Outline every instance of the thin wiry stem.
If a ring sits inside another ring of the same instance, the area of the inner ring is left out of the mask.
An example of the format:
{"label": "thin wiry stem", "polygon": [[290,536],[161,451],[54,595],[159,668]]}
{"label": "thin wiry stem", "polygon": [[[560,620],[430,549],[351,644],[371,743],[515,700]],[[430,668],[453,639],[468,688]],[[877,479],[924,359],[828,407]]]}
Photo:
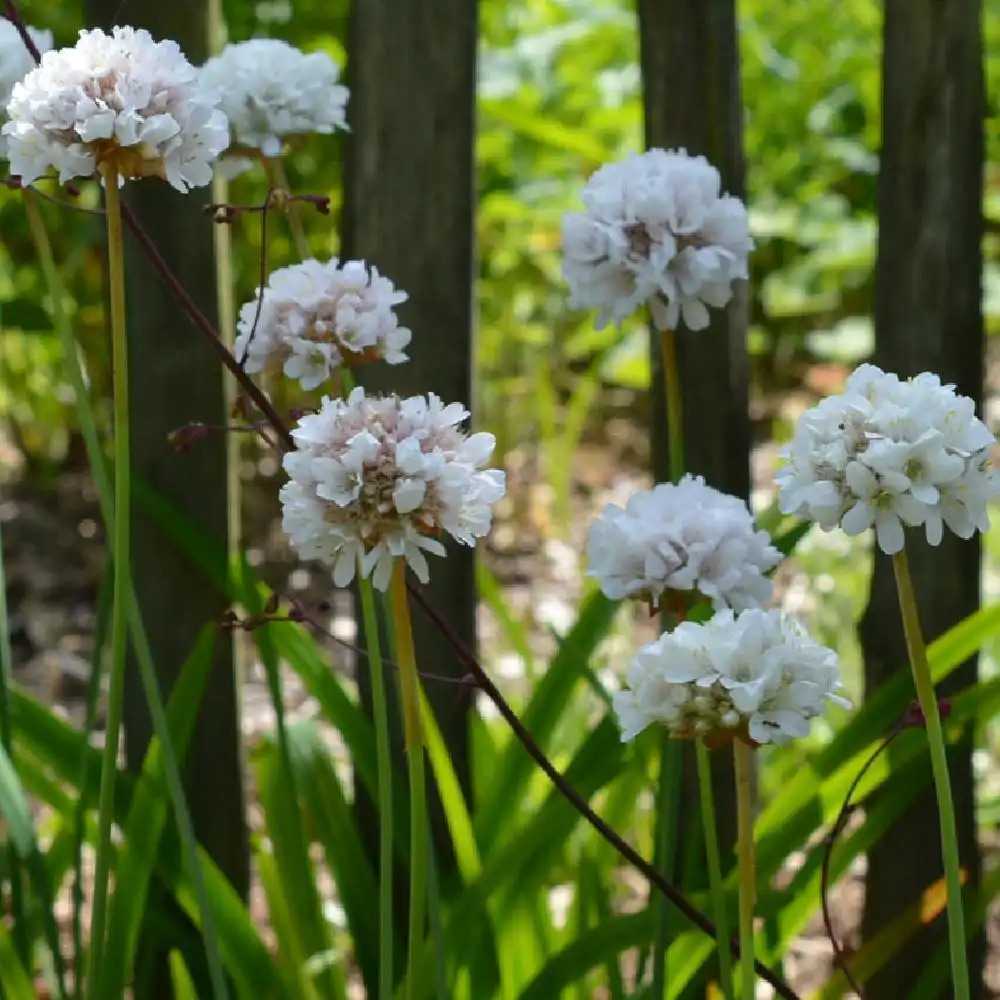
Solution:
{"label": "thin wiry stem", "polygon": [[822,915],[825,929],[834,953],[834,965],[842,971],[852,990],[863,1000],[864,994],[860,985],[856,980],[849,966],[847,956],[835,932],[829,905],[830,873],[832,862],[833,849],[853,810],[852,798],[860,783],[881,754],[885,751],[903,730],[903,724],[899,723],[875,749],[852,781],[836,818],[825,840],[821,868],[820,883]]}

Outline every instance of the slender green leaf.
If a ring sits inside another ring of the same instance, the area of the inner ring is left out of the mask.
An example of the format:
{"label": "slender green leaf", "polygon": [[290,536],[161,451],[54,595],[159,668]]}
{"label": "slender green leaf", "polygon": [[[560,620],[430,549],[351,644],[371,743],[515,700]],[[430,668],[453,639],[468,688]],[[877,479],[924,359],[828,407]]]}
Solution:
{"label": "slender green leaf", "polygon": [[617,958],[625,950],[645,945],[652,936],[652,913],[644,910],[637,913],[619,916],[590,929],[575,939],[547,962],[543,968],[518,995],[518,1000],[550,1000],[583,979],[589,971]]}
{"label": "slender green leaf", "polygon": [[[571,693],[582,676],[581,665],[587,664],[596,647],[609,632],[619,605],[595,591],[586,600],[574,625],[561,643],[545,674],[537,685],[531,701],[522,715],[523,722],[539,744],[544,748],[561,718],[573,704]],[[476,817],[476,831],[481,845],[488,849],[510,826],[505,817],[521,808],[526,787],[536,771],[535,765],[518,742],[511,741],[499,755],[495,770],[498,777]]]}
{"label": "slender green leaf", "polygon": [[45,937],[52,960],[58,994],[62,998],[66,998],[65,969],[60,947],[59,932],[55,917],[54,896],[43,856],[38,848],[30,809],[20,780],[6,751],[0,743],[0,814],[6,823],[10,838],[19,857],[25,864],[39,908]]}
{"label": "slender green leaf", "polygon": [[181,953],[177,951],[171,951],[169,958],[169,964],[174,1000],[198,1000],[193,980],[188,970]]}
{"label": "slender green leaf", "polygon": [[2,921],[0,921],[0,988],[0,995],[6,1000],[36,1000],[36,994],[32,982],[17,953],[13,940]]}
{"label": "slender green leaf", "polygon": [[[138,782],[134,788],[124,830],[124,839],[115,873],[115,887],[110,906],[107,937],[103,966],[103,988],[114,996],[123,995],[132,975],[150,886],[160,847],[162,833],[168,814],[168,799],[159,737],[153,737],[146,754]],[[205,629],[201,633],[172,690],[167,709],[169,737],[180,765],[186,755],[213,660],[215,629]]]}
{"label": "slender green leaf", "polygon": [[[219,932],[219,944],[226,967],[236,986],[239,996],[245,1000],[302,1000],[290,993],[240,898],[212,860],[199,848],[198,862],[204,873],[207,893]],[[81,758],[88,753],[96,762],[100,752],[87,744],[83,735],[23,693],[15,690],[12,695],[13,716],[19,739],[45,762],[46,772],[51,772],[62,782],[70,784],[79,778]],[[175,831],[164,830],[163,847],[158,856],[157,872],[197,927],[201,922],[198,896],[181,866],[180,846]],[[69,818],[76,805],[55,781],[32,782],[32,789],[42,800]],[[115,820],[122,827],[126,822],[135,784],[131,775],[125,774],[116,785]],[[98,791],[97,765],[90,769],[91,778],[80,792],[88,809],[96,807]]]}
{"label": "slender green leaf", "polygon": [[[276,871],[280,880],[288,933],[294,936],[296,951],[306,962],[317,955],[327,954],[332,948],[330,929],[323,915],[322,901],[317,890],[317,879],[309,855],[309,843],[304,830],[296,794],[298,783],[295,779],[296,769],[279,744],[270,742],[262,745],[254,760],[259,796]],[[344,984],[333,968],[327,968],[315,984],[320,996],[344,996]],[[293,781],[287,780],[290,771]]]}
{"label": "slender green leaf", "polygon": [[345,996],[342,990],[332,997],[324,998],[318,991],[309,973],[308,962],[313,957],[299,934],[290,910],[290,902],[276,860],[267,847],[262,845],[255,855],[262,885],[267,899],[270,923],[277,939],[284,962],[285,972],[290,984],[294,984],[296,1000],[334,1000]]}
{"label": "slender green leaf", "polygon": [[[308,722],[290,726],[288,731],[292,765],[299,783],[302,805],[309,828],[323,848],[326,861],[337,887],[338,899],[343,907],[354,944],[355,955],[365,981],[373,995],[378,983],[378,929],[377,912],[373,904],[377,897],[377,882],[370,858],[357,827],[357,821],[342,789],[340,780],[330,759],[328,750],[315,726]],[[272,742],[270,752],[277,752]]]}

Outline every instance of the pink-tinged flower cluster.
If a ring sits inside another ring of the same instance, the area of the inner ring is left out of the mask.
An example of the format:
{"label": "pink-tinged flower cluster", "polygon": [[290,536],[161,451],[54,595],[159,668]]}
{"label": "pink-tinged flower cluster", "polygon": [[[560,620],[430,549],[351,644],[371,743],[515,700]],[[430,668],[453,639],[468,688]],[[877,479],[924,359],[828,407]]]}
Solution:
{"label": "pink-tinged flower cluster", "polygon": [[40,64],[14,86],[2,132],[7,138],[10,170],[28,184],[55,168],[60,182],[93,175],[99,164],[112,163],[121,179],[159,175],[181,192],[211,183],[213,164],[229,144],[228,122],[216,105],[216,95],[199,85],[197,73],[174,41],[154,41],[147,31],[115,26],[109,35],[98,29],[81,32],[76,46],[44,53]]}
{"label": "pink-tinged flower cluster", "polygon": [[280,490],[284,530],[300,557],[319,560],[332,567],[334,583],[346,587],[358,570],[380,590],[387,589],[396,559],[404,559],[423,583],[429,579],[429,569],[425,554],[446,555],[439,537],[444,533],[469,546],[490,531],[493,505],[506,493],[504,472],[486,467],[496,442],[489,433],[465,434],[459,427],[470,415],[460,403],[444,404],[433,394],[402,399],[395,397],[367,397],[360,386],[345,400],[324,398],[319,413],[303,417],[293,432],[296,450],[285,455],[284,468],[291,480]]}
{"label": "pink-tinged flower cluster", "polygon": [[411,340],[411,330],[399,325],[394,308],[408,299],[406,293],[396,289],[393,282],[359,260],[341,263],[335,257],[324,264],[314,259],[273,271],[266,287],[241,309],[235,350],[248,372],[255,373],[277,368],[309,390],[322,385],[338,367],[381,359],[392,365],[408,360],[404,350]]}

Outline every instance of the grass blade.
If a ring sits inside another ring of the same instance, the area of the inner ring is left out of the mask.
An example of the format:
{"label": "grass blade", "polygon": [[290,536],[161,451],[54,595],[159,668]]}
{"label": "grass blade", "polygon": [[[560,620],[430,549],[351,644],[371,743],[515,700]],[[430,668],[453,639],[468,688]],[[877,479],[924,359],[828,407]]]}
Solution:
{"label": "grass blade", "polygon": [[[288,935],[294,938],[296,956],[301,955],[303,962],[332,951],[333,945],[316,884],[317,880],[309,855],[309,844],[304,831],[297,792],[298,784],[296,772],[292,765],[287,734],[278,736],[279,743],[265,744],[255,756],[254,764],[267,835],[270,841],[273,862],[281,886],[282,904]],[[327,967],[314,985],[321,996],[344,997],[344,984],[332,967]],[[291,946],[287,938],[283,947]]]}
{"label": "grass blade", "polygon": [[32,981],[18,954],[12,938],[8,933],[4,924],[0,921],[0,995],[6,1000],[36,1000],[36,995]]}
{"label": "grass blade", "polygon": [[[572,703],[571,692],[581,676],[580,664],[588,663],[596,647],[609,632],[619,605],[595,591],[586,599],[576,622],[560,644],[559,649],[541,680],[535,687],[533,696],[523,715],[523,722],[540,746],[545,747],[560,719]],[[492,787],[492,793],[484,802],[476,817],[476,832],[483,850],[489,850],[502,832],[511,829],[506,817],[520,810],[526,787],[535,773],[534,764],[518,743],[511,741],[499,755],[495,770],[499,778]]]}
{"label": "grass blade", "polygon": [[40,851],[35,837],[34,826],[27,798],[11,759],[4,748],[0,744],[0,813],[6,824],[9,838],[20,860],[24,862],[40,909],[44,934],[51,956],[59,997],[66,999],[65,970],[59,942],[59,932],[54,909],[54,896],[43,856]]}
{"label": "grass blade", "polygon": [[[110,996],[123,995],[132,975],[150,886],[168,813],[162,750],[159,737],[154,737],[147,751],[124,826],[124,843],[119,853],[115,874],[115,886],[110,908],[103,971],[103,987]],[[205,629],[199,637],[174,686],[166,711],[170,739],[179,765],[185,756],[213,660],[215,629]]]}
{"label": "grass blade", "polygon": [[198,1000],[193,981],[182,956],[178,951],[172,951],[169,956],[169,965],[171,981],[173,988],[174,1000]]}
{"label": "grass blade", "polygon": [[[378,923],[372,903],[377,897],[377,881],[367,850],[362,841],[355,819],[325,745],[316,727],[307,722],[289,727],[291,759],[300,787],[303,807],[308,825],[323,848],[325,860],[333,876],[355,948],[355,955],[370,994],[375,997],[379,980],[378,955]],[[272,742],[269,751],[276,753]]]}

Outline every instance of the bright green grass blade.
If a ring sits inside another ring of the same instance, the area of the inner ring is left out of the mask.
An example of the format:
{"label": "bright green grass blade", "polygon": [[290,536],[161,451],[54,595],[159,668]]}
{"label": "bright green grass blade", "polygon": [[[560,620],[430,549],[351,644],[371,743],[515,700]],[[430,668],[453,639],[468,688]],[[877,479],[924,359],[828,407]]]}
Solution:
{"label": "bright green grass blade", "polygon": [[[262,656],[271,652],[298,674],[311,696],[319,702],[324,715],[344,739],[359,777],[373,800],[377,800],[377,772],[373,724],[358,705],[351,700],[321,649],[303,625],[290,623],[273,623],[266,628],[267,640],[262,640],[263,629],[255,631],[254,635],[261,647]],[[177,545],[180,550],[218,587],[247,607],[255,607],[265,602],[269,593],[245,559],[232,573],[219,570],[219,544],[198,525],[140,481],[133,487],[136,500]],[[394,824],[395,848],[402,860],[408,857],[408,832],[405,824]],[[394,808],[398,815],[407,816],[406,798],[402,788],[394,786]]]}
{"label": "bright green grass blade", "polygon": [[653,928],[652,915],[647,909],[637,913],[615,917],[599,926],[590,929],[575,939],[551,958],[517,996],[517,1000],[551,1000],[584,979],[590,971],[610,961],[615,961],[623,951],[645,945],[651,939]]}
{"label": "bright green grass blade", "polygon": [[18,955],[12,938],[8,932],[4,923],[0,921],[0,995],[6,1000],[37,1000],[33,984]]}
{"label": "bright green grass blade", "polygon": [[65,815],[57,813],[47,817],[43,832],[46,844],[44,859],[46,875],[50,885],[60,886],[72,869],[74,849],[74,832],[71,823],[67,823]]}
{"label": "bright green grass blade", "polygon": [[195,988],[194,983],[185,963],[182,954],[177,951],[171,951],[169,958],[169,967],[174,996],[174,1000],[199,1000]]}
{"label": "bright green grass blade", "polygon": [[[936,1000],[946,989],[950,979],[950,960],[949,949],[945,940],[942,946],[937,947],[925,968],[916,987],[911,989],[911,994],[908,1000]],[[987,917],[990,906],[1000,894],[1000,866],[996,866],[986,875],[972,897],[966,899],[965,911],[967,933],[971,936],[980,931]]]}
{"label": "bright green grass blade", "polygon": [[37,845],[31,812],[21,782],[5,749],[0,743],[0,815],[5,821],[9,837],[20,859],[25,865],[40,913],[44,935],[50,954],[55,977],[58,996],[64,999],[67,995],[65,984],[65,969],[60,947],[59,932],[54,909],[54,897],[43,857]]}
{"label": "bright green grass blade", "polygon": [[[756,826],[760,840],[757,862],[763,879],[770,877],[788,854],[806,842],[822,817],[829,818],[858,767],[856,760],[889,732],[914,696],[908,672],[900,670],[893,679],[880,688],[834,737],[831,742],[801,767],[795,777],[785,785],[763,811]],[[929,652],[931,668],[936,683],[948,676],[987,642],[1000,633],[1000,604],[975,613],[930,645]]]}
{"label": "bright green grass blade", "polygon": [[[262,940],[242,900],[209,856],[199,849],[199,857],[219,937],[219,945],[226,968],[236,987],[238,996],[244,1000],[306,1000],[292,991],[288,990],[277,963]],[[179,860],[172,860],[170,853],[179,858],[178,847],[172,852],[164,851],[163,862],[158,871],[172,891],[178,902],[196,925],[200,926],[200,904],[196,893],[181,868]]]}
{"label": "bright green grass blade", "polygon": [[345,996],[342,990],[332,996],[324,997],[318,991],[309,974],[308,963],[311,957],[295,926],[286,889],[274,855],[263,844],[255,853],[258,869],[268,905],[269,921],[277,939],[286,976],[294,987],[297,1000],[334,1000]]}
{"label": "bright green grass blade", "polygon": [[[308,692],[319,703],[325,719],[337,730],[346,743],[354,769],[372,800],[377,802],[378,786],[374,730],[371,722],[358,705],[351,701],[340,681],[314,639],[300,625],[278,623],[269,626],[278,655],[301,679]],[[397,821],[394,825],[394,838],[396,857],[405,862],[409,855],[408,823]],[[408,816],[408,793],[403,782],[393,782],[393,808],[395,816],[404,817]]]}
{"label": "bright green grass blade", "polygon": [[[100,751],[87,743],[84,735],[28,694],[15,689],[11,694],[12,717],[18,734],[18,742],[29,750],[52,771],[54,775],[68,786],[76,788],[87,804],[95,803],[98,784],[97,767],[100,761]],[[133,783],[130,774],[123,777],[123,792],[119,795],[116,791],[116,815],[124,816]],[[81,762],[88,760],[90,776],[87,782],[81,786],[79,782]],[[70,796],[59,789],[68,804],[71,800]]]}
{"label": "bright green grass blade", "polygon": [[528,631],[522,623],[516,620],[504,598],[502,589],[495,576],[483,560],[476,560],[476,577],[479,596],[496,620],[507,643],[523,662],[526,676],[529,680],[533,680],[536,672],[535,657],[531,647]]}
{"label": "bright green grass blade", "polygon": [[[582,918],[579,930],[573,940],[579,939],[591,929],[607,925],[615,919],[615,907],[595,851],[591,849],[581,854],[578,883]],[[619,955],[606,957],[604,962],[606,986],[610,1000],[625,1000],[625,989],[619,964]],[[593,920],[588,920],[586,910],[593,909]],[[581,993],[582,1000],[590,1000],[590,997]]]}
{"label": "bright green grass blade", "polygon": [[[930,783],[926,738],[921,730],[913,729],[894,740],[892,762],[885,756],[872,765],[855,794],[855,801],[861,801],[878,789],[880,794],[867,809],[865,824],[840,844],[833,858],[832,877],[836,881],[854,858],[870,847]],[[820,906],[819,877],[823,845],[814,848],[789,886],[782,892],[763,890],[757,906],[758,916],[765,918],[766,931],[758,945],[760,959],[771,964],[778,962],[793,939],[800,934]],[[955,698],[951,715],[945,721],[947,738],[952,742],[958,739],[972,721],[990,717],[1000,709],[1000,678]],[[697,973],[702,962],[711,959],[711,948],[692,950],[684,940],[671,948],[667,961],[673,961],[677,949],[678,966],[671,966],[671,996],[678,995]],[[816,825],[831,822],[852,779],[871,753],[871,747],[848,763],[846,774],[837,776],[838,790],[821,793],[832,804],[828,813],[816,818]],[[901,947],[909,937],[903,933],[904,921],[885,942],[885,947]],[[874,973],[894,952],[878,953],[866,957],[867,967]],[[770,858],[782,855],[775,842],[780,832],[761,842]],[[726,879],[727,900],[732,907],[736,898],[735,877]],[[768,884],[770,875],[761,877],[761,886]],[[787,845],[783,858],[796,848]]]}
{"label": "bright green grass blade", "polygon": [[19,779],[6,750],[0,745],[0,813],[5,821],[7,834],[21,858],[25,859],[36,850],[36,845],[33,822],[29,806]]}
{"label": "bright green grass blade", "polygon": [[476,878],[483,869],[472,820],[448,751],[425,693],[421,690],[420,708],[429,758],[451,838],[459,871],[464,880],[470,881]]}
{"label": "bright green grass blade", "polygon": [[[308,956],[329,954],[332,950],[331,931],[325,919],[309,854],[309,839],[303,826],[296,770],[292,764],[281,679],[281,662],[272,630],[265,628],[254,631],[254,638],[264,666],[271,702],[275,713],[277,741],[273,751],[258,758],[259,793],[277,865],[287,892],[290,918]],[[263,613],[266,606],[259,587],[244,572],[242,598],[250,615]],[[336,995],[344,989],[340,973],[332,967],[323,967],[316,974],[317,989],[324,995]]]}
{"label": "bright green grass blade", "polygon": [[[866,803],[865,823],[849,837],[840,843],[832,859],[831,882],[835,882],[847,869],[853,859],[870,848],[930,784],[925,748],[921,743],[919,732],[914,732],[911,741],[911,749],[905,748],[906,756],[893,763],[891,772],[879,779],[881,786],[878,797]],[[820,867],[823,853],[822,845],[811,852],[784,893],[772,892],[762,896],[760,910],[768,917],[774,946],[763,953],[762,958],[775,957],[801,931],[819,908]],[[957,738],[960,731],[957,726],[950,734],[952,739]],[[900,740],[893,747],[895,753]]]}
{"label": "bright green grass blade", "polygon": [[[316,887],[317,879],[309,855],[309,842],[305,835],[297,793],[296,770],[292,763],[287,746],[269,741],[253,756],[259,797],[276,873],[280,881],[287,934],[294,937],[296,952],[306,963],[315,956],[328,954],[334,949],[329,926],[324,918],[322,903]],[[326,967],[316,979],[314,986],[320,996],[336,997],[345,995],[342,978],[333,967]]]}
{"label": "bright green grass blade", "polygon": [[[519,897],[534,898],[545,893],[553,870],[563,856],[566,844],[581,822],[578,812],[553,788],[538,808],[524,816],[512,810],[504,819],[510,830],[509,836],[490,853],[484,853],[483,870],[478,878],[466,886],[452,904],[446,922],[445,938],[453,948],[451,958],[456,967],[475,969],[477,964],[491,962],[492,956],[480,947],[480,938],[466,932],[489,904],[496,920],[499,915],[510,918],[510,909]],[[617,727],[606,718],[590,732],[565,771],[567,777],[587,801],[620,773],[622,748]],[[503,934],[503,928],[496,927],[497,936]]]}
{"label": "bright green grass blade", "polygon": [[[333,876],[354,944],[355,956],[370,993],[374,996],[378,981],[378,920],[373,902],[377,897],[378,887],[373,867],[358,830],[355,817],[319,732],[312,723],[301,723],[288,728],[291,759],[299,785],[302,805],[309,828],[323,848],[326,862]],[[268,742],[269,753],[277,753],[273,742]]]}
{"label": "bright green grass blade", "polygon": [[[44,765],[44,771],[35,767],[40,780],[31,782],[32,791],[43,801],[66,816],[71,816],[76,802],[63,791],[63,785],[71,785],[79,779],[81,759],[87,754],[92,758],[91,779],[80,791],[87,809],[95,808],[97,800],[99,751],[87,744],[84,736],[24,693],[15,690],[12,694],[12,712],[19,739]],[[262,940],[241,899],[212,860],[200,848],[198,857],[219,935],[219,945],[226,968],[242,1000],[302,1000],[287,991],[275,961]],[[157,872],[197,927],[201,922],[198,896],[182,868],[181,851],[176,832],[167,828],[163,835],[163,845],[158,857]],[[131,775],[125,774],[116,785],[115,820],[122,827],[126,822],[135,784]],[[46,777],[51,773],[56,780]]]}
{"label": "bright green grass blade", "polygon": [[[535,689],[532,699],[522,715],[522,720],[537,742],[545,748],[563,715],[573,707],[572,691],[582,676],[581,665],[588,663],[596,647],[609,632],[619,605],[607,599],[599,592],[594,592],[584,603],[576,622],[561,643],[555,656]],[[520,744],[512,740],[500,754],[495,767],[496,776],[491,795],[486,798],[476,817],[476,831],[480,843],[485,851],[511,827],[506,817],[521,810],[527,787],[537,771],[536,766]]]}
{"label": "bright green grass blade", "polygon": [[[134,788],[115,874],[115,888],[110,905],[107,937],[103,966],[103,989],[113,996],[124,995],[127,984],[131,981],[150,885],[156,865],[169,805],[159,738],[154,736],[147,751],[138,781]],[[185,757],[212,664],[216,630],[207,628],[202,631],[173,688],[166,710],[170,740],[180,767]]]}

